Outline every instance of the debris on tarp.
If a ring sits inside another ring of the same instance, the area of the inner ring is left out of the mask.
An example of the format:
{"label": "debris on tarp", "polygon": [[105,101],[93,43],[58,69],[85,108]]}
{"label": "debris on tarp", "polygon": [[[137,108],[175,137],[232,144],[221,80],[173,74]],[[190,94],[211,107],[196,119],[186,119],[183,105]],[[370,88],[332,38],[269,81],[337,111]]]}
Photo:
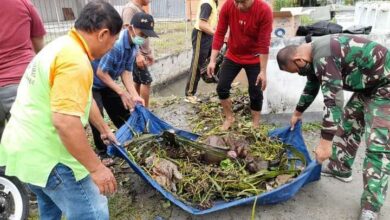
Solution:
{"label": "debris on tarp", "polygon": [[244,93],[233,101],[236,114],[236,125],[228,132],[221,132],[218,128],[222,122],[222,117],[217,117],[219,113],[219,105],[217,101],[209,101],[196,106],[196,116],[191,119],[194,123],[194,131],[203,135],[196,141],[192,141],[178,135],[172,130],[165,131],[161,134],[149,134],[146,128],[142,134],[134,134],[134,138],[124,145],[132,161],[136,163],[158,183],[182,201],[193,206],[203,209],[212,207],[215,201],[221,200],[228,201],[258,195],[281,186],[291,181],[300,174],[306,166],[306,160],[303,154],[278,140],[269,138],[267,134],[271,127],[262,125],[259,129],[253,129],[250,120],[250,110],[248,115],[247,106],[249,102]]}

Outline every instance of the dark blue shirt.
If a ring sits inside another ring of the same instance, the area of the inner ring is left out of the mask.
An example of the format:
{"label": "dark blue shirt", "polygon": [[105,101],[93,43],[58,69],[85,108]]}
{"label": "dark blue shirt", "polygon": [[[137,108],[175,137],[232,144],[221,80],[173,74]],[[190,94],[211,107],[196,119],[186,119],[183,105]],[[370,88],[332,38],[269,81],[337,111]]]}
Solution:
{"label": "dark blue shirt", "polygon": [[117,80],[119,76],[121,76],[125,70],[132,72],[135,59],[138,48],[135,44],[130,43],[129,38],[130,37],[127,29],[121,31],[119,38],[115,43],[112,49],[101,58],[102,59],[92,61],[92,65],[94,73],[94,77],[93,88],[96,89],[102,89],[108,86],[102,81],[96,75],[98,67],[105,73],[109,74],[113,80]]}

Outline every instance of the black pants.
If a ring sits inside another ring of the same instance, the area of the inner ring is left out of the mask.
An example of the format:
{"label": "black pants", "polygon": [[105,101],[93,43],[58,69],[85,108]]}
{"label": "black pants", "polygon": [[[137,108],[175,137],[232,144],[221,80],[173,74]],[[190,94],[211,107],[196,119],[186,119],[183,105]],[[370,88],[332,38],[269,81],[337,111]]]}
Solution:
{"label": "black pants", "polygon": [[244,65],[236,63],[226,58],[225,58],[221,66],[219,81],[216,89],[219,97],[219,99],[223,100],[229,98],[230,94],[231,84],[242,68],[244,68],[247,76],[249,86],[248,90],[250,98],[250,108],[255,111],[261,111],[262,108],[263,96],[261,89],[261,84],[256,86],[256,80],[260,71],[260,64],[254,64]]}
{"label": "black pants", "polygon": [[185,90],[185,96],[192,96],[196,94],[198,83],[200,79],[200,69],[204,64],[207,58],[210,56],[211,52],[212,40],[213,40],[212,36],[205,33],[196,29],[194,29],[192,33],[192,39],[193,53],[191,65],[189,73],[189,76]]}
{"label": "black pants", "polygon": [[[112,90],[108,88],[104,88],[106,89],[101,89],[97,90],[93,89],[93,97],[97,104],[101,114],[103,115],[103,108],[105,109],[109,117],[113,123],[117,128],[121,127],[124,123],[130,116],[130,112],[124,108],[120,96]],[[106,146],[101,139],[99,131],[90,123],[94,140],[95,145],[99,155],[104,155],[106,152]]]}

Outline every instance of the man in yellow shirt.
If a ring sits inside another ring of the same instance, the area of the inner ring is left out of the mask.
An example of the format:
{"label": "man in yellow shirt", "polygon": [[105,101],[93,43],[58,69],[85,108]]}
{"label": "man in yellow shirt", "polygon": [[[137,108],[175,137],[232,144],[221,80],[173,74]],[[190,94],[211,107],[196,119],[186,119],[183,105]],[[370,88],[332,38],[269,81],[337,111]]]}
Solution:
{"label": "man in yellow shirt", "polygon": [[89,2],[83,9],[73,28],[68,34],[53,41],[37,54],[27,68],[19,86],[17,96],[11,111],[11,117],[4,131],[0,147],[0,166],[6,166],[6,175],[15,176],[27,183],[31,190],[37,195],[40,219],[60,219],[63,213],[67,219],[109,219],[107,198],[100,194],[109,194],[116,191],[116,181],[111,171],[103,165],[89,144],[84,127],[90,120],[99,131],[105,143],[116,142],[115,137],[108,126],[104,122],[92,97],[93,70],[89,61],[102,57],[113,45],[122,27],[122,20],[116,10],[108,3],[101,1]]}

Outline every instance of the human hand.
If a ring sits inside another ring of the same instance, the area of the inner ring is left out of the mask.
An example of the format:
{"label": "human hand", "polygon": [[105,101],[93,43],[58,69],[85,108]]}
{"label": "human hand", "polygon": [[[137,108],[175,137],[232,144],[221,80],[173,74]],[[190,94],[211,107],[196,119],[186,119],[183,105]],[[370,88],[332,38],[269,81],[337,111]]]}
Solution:
{"label": "human hand", "polygon": [[209,65],[207,67],[207,74],[209,78],[213,78],[212,77],[214,74],[216,63],[211,61],[210,61]]}
{"label": "human hand", "polygon": [[224,38],[224,43],[227,43],[228,42],[228,38],[230,37],[226,36]]}
{"label": "human hand", "polygon": [[297,111],[294,111],[294,112],[290,120],[290,125],[291,129],[290,129],[291,131],[294,130],[295,126],[298,121],[302,120],[302,113]]}
{"label": "human hand", "polygon": [[133,111],[136,104],[138,103],[142,105],[143,106],[145,106],[145,102],[143,98],[138,95],[134,96],[132,98],[133,105],[133,108],[131,108],[131,111]]}
{"label": "human hand", "polygon": [[153,64],[154,64],[155,61],[153,56],[147,56],[146,59],[146,64],[149,66]]}
{"label": "human hand", "polygon": [[258,76],[256,80],[256,84],[255,84],[256,86],[260,84],[261,82],[261,90],[264,91],[266,87],[267,83],[266,71],[265,73],[265,71],[261,71]]}
{"label": "human hand", "polygon": [[147,62],[145,58],[142,54],[138,54],[136,57],[136,63],[137,67],[141,69],[145,69],[146,68],[146,64]]}
{"label": "human hand", "polygon": [[113,143],[117,145],[121,145],[120,144],[116,138],[116,137],[111,130],[110,131],[107,125],[108,130],[107,128],[107,131],[105,133],[101,133],[101,138],[104,144],[107,145],[111,145],[109,144]]}
{"label": "human hand", "polygon": [[121,99],[125,109],[128,110],[134,108],[134,104],[132,98],[128,92],[126,91],[122,91],[119,95]]}
{"label": "human hand", "polygon": [[329,158],[332,154],[332,141],[324,140],[326,139],[321,139],[319,144],[316,148],[314,152],[316,157],[316,160],[319,162],[317,163],[321,163]]}
{"label": "human hand", "polygon": [[117,183],[115,178],[113,174],[110,169],[105,166],[101,163],[100,163],[97,168],[97,169],[90,173],[90,175],[93,181],[97,186],[99,188],[99,192],[104,195],[109,195],[114,193],[117,189]]}

